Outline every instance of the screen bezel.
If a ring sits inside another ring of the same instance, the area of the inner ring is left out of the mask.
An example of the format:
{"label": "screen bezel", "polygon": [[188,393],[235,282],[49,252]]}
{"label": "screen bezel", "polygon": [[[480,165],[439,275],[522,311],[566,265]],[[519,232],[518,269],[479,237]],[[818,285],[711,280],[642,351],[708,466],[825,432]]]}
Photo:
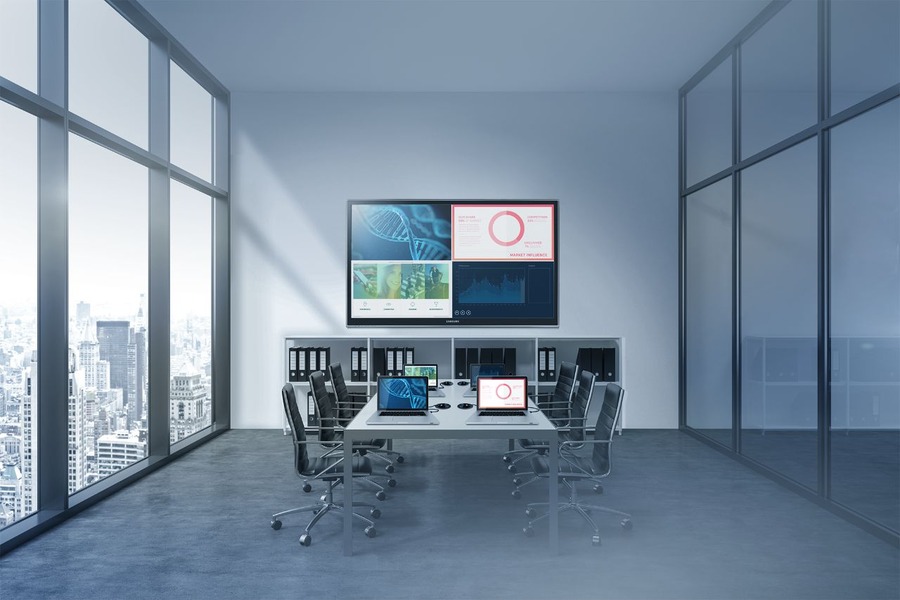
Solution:
{"label": "screen bezel", "polygon": [[[526,200],[506,199],[501,200],[487,199],[452,200],[446,199],[378,199],[356,200],[350,199],[347,205],[347,226],[345,287],[346,323],[347,327],[520,327],[559,327],[559,230],[560,224],[559,201],[554,199],[537,200],[533,199]],[[353,210],[356,205],[404,205],[427,204],[460,205],[510,206],[523,205],[553,205],[553,279],[552,283],[553,315],[546,318],[516,318],[500,319],[496,317],[484,318],[463,317],[417,318],[368,318],[352,316],[352,242]]]}

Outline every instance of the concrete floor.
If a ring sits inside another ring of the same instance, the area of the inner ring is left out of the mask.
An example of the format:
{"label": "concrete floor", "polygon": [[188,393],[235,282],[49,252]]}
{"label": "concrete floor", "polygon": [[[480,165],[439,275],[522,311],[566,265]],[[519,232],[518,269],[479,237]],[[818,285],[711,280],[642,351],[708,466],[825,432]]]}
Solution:
{"label": "concrete floor", "polygon": [[360,526],[354,533],[355,557],[342,556],[341,518],[327,516],[312,530],[313,546],[301,547],[297,541],[308,515],[288,516],[279,532],[269,527],[271,513],[307,503],[319,494],[304,495],[293,471],[291,441],[279,431],[232,430],[10,553],[0,560],[0,597],[5,599],[280,598],[474,598],[801,599],[900,599],[900,551],[678,431],[625,431],[613,445],[613,470],[600,497],[586,489],[582,498],[633,513],[634,530],[621,530],[617,518],[600,518],[603,545],[592,548],[589,529],[573,514],[562,515],[560,556],[548,556],[545,525],[533,539],[522,536],[524,502],[546,498],[546,486],[529,485],[522,500],[513,500],[511,479],[499,457],[507,445],[501,441],[397,442],[407,459],[395,474],[399,484],[382,503],[377,538],[366,539]]}

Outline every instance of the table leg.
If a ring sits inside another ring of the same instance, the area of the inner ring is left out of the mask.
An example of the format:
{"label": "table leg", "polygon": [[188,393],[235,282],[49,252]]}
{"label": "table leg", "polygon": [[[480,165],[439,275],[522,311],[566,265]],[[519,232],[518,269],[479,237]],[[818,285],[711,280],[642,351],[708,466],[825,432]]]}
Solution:
{"label": "table leg", "polygon": [[558,503],[559,487],[558,483],[559,461],[559,449],[558,436],[554,436],[557,438],[551,441],[552,447],[555,446],[556,450],[549,452],[549,475],[548,479],[549,485],[549,543],[551,556],[559,554],[559,516]]}
{"label": "table leg", "polygon": [[352,477],[352,441],[345,437],[343,447],[343,470],[344,504],[343,514],[344,518],[344,555],[349,556],[353,554],[352,543],[353,486]]}

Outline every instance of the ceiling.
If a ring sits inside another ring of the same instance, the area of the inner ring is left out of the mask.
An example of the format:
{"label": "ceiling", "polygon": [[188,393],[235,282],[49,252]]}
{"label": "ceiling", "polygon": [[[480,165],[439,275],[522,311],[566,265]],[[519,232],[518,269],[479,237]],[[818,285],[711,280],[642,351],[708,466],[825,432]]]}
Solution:
{"label": "ceiling", "polygon": [[301,92],[519,92],[675,91],[768,4],[768,0],[173,0],[139,0],[142,5],[231,91]]}

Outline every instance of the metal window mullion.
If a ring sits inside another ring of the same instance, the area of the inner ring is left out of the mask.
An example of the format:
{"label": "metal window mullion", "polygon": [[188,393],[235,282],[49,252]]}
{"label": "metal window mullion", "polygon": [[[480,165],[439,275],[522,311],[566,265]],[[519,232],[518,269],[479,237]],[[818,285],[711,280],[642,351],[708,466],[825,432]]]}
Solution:
{"label": "metal window mullion", "polygon": [[[36,470],[34,482],[37,494],[37,510],[48,515],[68,508],[68,253],[67,172],[68,164],[67,125],[65,117],[47,115],[39,118],[38,125],[38,266],[37,399],[33,408],[33,435],[37,435]],[[65,3],[43,2],[38,4],[39,52],[39,94],[46,101],[64,108],[67,103],[67,36]]]}
{"label": "metal window mullion", "polygon": [[148,454],[152,457],[163,457],[170,454],[169,439],[170,334],[170,182],[168,165],[170,140],[169,129],[169,71],[168,42],[164,40],[151,40],[149,50],[149,147],[151,154],[163,158],[163,165],[149,168],[149,267],[148,296]]}
{"label": "metal window mullion", "polygon": [[737,453],[741,453],[742,443],[741,433],[742,427],[742,371],[741,285],[741,173],[736,166],[740,161],[741,156],[742,106],[741,100],[742,88],[742,73],[741,69],[742,47],[737,45],[732,56],[732,163],[735,169],[732,178],[732,334],[732,449]]}

